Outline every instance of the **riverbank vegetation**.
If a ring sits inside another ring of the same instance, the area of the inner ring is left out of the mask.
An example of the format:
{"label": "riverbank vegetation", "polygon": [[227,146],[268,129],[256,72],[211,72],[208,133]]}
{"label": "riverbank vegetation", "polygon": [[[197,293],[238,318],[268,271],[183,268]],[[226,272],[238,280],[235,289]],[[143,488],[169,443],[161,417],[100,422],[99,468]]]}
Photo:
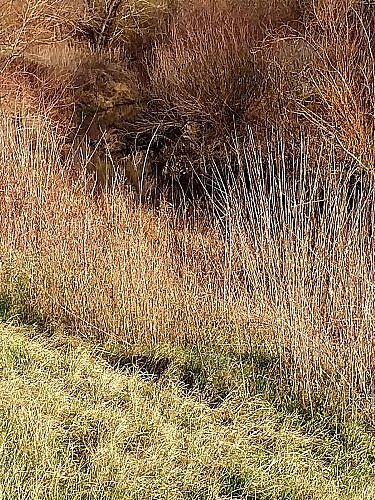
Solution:
{"label": "riverbank vegetation", "polygon": [[0,8],[0,237],[0,310],[3,323],[1,374],[6,395],[0,409],[4,415],[1,442],[4,498],[245,498],[368,498],[372,497],[374,400],[374,196],[375,111],[374,6],[359,0],[181,2],[63,1],[12,1]]}

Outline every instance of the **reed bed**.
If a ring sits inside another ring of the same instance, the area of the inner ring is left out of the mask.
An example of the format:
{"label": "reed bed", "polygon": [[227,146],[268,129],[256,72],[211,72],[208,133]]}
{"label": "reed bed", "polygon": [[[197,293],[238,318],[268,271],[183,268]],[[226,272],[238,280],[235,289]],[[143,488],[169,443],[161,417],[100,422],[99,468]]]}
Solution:
{"label": "reed bed", "polygon": [[118,177],[117,183],[98,188],[95,175],[86,173],[87,158],[81,158],[81,171],[77,173],[77,155],[67,156],[64,146],[64,138],[47,118],[25,116],[21,122],[3,115],[1,145],[2,184],[1,189],[1,298],[9,313],[30,321],[45,322],[98,341],[114,340],[128,346],[176,345],[213,344],[247,353],[261,346],[279,360],[275,367],[281,388],[299,397],[305,408],[341,408],[343,413],[371,415],[373,396],[372,380],[374,343],[372,337],[374,316],[373,275],[374,184],[371,178],[352,169],[350,162],[334,165],[334,155],[330,159],[330,174],[324,164],[309,161],[309,144],[301,141],[300,155],[291,166],[282,143],[266,152],[249,137],[238,147],[239,177],[225,180],[218,175],[215,198],[211,197],[211,215],[205,220],[183,225],[169,204],[161,205],[156,212],[139,205]]}

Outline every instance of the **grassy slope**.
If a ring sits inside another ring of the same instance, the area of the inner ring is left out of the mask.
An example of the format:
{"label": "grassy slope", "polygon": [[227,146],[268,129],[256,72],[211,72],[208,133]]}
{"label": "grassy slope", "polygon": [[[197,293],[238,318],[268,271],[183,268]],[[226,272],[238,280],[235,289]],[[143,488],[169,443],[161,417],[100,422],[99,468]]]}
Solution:
{"label": "grassy slope", "polygon": [[158,378],[108,363],[99,348],[76,339],[47,338],[31,328],[19,328],[3,325],[1,329],[0,368],[1,372],[0,433],[0,498],[31,499],[117,498],[122,499],[205,499],[228,498],[275,499],[368,499],[375,495],[374,465],[375,439],[356,425],[343,428],[335,434],[322,430],[309,432],[294,416],[280,412],[260,398],[247,397],[240,388],[228,395],[220,405],[208,405],[198,390],[187,391],[177,374],[176,363],[172,362],[168,369]]}

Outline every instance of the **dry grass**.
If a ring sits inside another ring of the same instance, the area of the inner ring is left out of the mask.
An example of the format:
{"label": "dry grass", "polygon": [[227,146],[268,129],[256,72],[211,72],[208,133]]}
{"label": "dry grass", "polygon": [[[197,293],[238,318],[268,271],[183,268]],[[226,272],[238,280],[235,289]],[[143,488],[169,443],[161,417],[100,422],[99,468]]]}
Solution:
{"label": "dry grass", "polygon": [[83,174],[73,182],[68,166],[61,161],[63,139],[50,130],[48,122],[37,123],[39,118],[24,119],[22,126],[17,129],[15,120],[3,116],[2,157],[3,178],[2,193],[2,226],[3,264],[5,271],[14,278],[5,286],[26,287],[29,307],[43,315],[60,320],[64,317],[78,329],[94,335],[109,336],[127,341],[141,341],[154,342],[172,338],[177,341],[184,339],[196,340],[203,335],[204,323],[231,306],[223,302],[221,290],[217,288],[217,296],[212,296],[211,291],[217,278],[207,262],[207,279],[194,272],[197,266],[204,266],[204,260],[194,259],[192,270],[186,263],[194,249],[188,247],[189,235],[178,234],[173,226],[173,213],[166,208],[158,216],[142,208],[134,208],[128,195],[120,185],[98,197],[94,196],[94,180],[88,181]]}
{"label": "dry grass", "polygon": [[[68,163],[62,161],[63,136],[59,138],[48,120],[26,116],[21,123],[3,115],[2,155],[1,266],[1,296],[12,305],[13,313],[34,320],[44,320],[95,339],[115,339],[120,343],[146,345],[172,343],[216,343],[247,352],[261,343],[280,359],[278,371],[280,387],[299,396],[305,409],[340,407],[343,413],[364,414],[371,419],[373,395],[372,377],[374,344],[371,333],[374,328],[372,235],[374,219],[372,182],[362,176],[343,172],[339,164],[329,178],[323,168],[312,175],[308,167],[308,149],[302,149],[291,177],[282,150],[263,159],[262,153],[249,143],[239,151],[246,187],[238,182],[233,193],[212,200],[219,227],[205,231],[185,228],[175,221],[172,207],[166,205],[156,214],[135,204],[121,182],[95,195],[95,179],[72,173]],[[264,169],[265,159],[270,167]]]}
{"label": "dry grass", "polygon": [[265,159],[260,148],[247,143],[239,157],[242,161],[243,175],[242,183],[238,182],[223,203],[227,236],[231,251],[241,260],[250,300],[273,318],[274,345],[286,370],[285,378],[312,408],[317,404],[330,405],[331,395],[337,394],[337,401],[347,399],[347,409],[355,415],[364,402],[371,408],[374,396],[372,379],[374,346],[372,336],[374,325],[374,262],[373,258],[374,196],[374,182],[363,173],[358,173],[354,161],[348,158],[341,164],[331,155],[330,164],[336,168],[327,174],[323,150],[321,163],[314,161],[314,172],[309,165],[309,148],[304,142],[300,146],[300,159],[294,158],[292,170],[282,142],[274,153],[268,152]]}
{"label": "dry grass", "polygon": [[362,169],[373,171],[374,159],[375,78],[374,37],[375,19],[373,6],[364,2],[353,1],[325,2],[321,3],[315,12],[315,16],[305,36],[305,41],[314,49],[313,67],[308,68],[308,80],[311,93],[309,97],[305,96],[305,105],[299,103],[299,110],[328,137],[335,146],[351,156]]}
{"label": "dry grass", "polygon": [[13,0],[1,2],[0,17],[0,24],[2,36],[0,47],[2,51],[10,55],[17,55],[33,49],[36,45],[49,45],[57,41],[71,36],[74,31],[76,25],[82,16],[83,10],[83,2],[68,2],[61,0],[55,0],[51,1],[43,0],[27,0],[25,1]]}
{"label": "dry grass", "polygon": [[[262,345],[269,356],[277,359],[273,374],[278,380],[277,393],[295,397],[306,411],[324,410],[373,420],[374,290],[373,227],[374,98],[373,13],[364,2],[331,2],[327,0],[304,9],[292,2],[271,21],[262,24],[256,15],[261,5],[233,2],[180,5],[168,23],[159,21],[157,12],[171,13],[169,4],[128,4],[140,16],[138,35],[156,25],[153,59],[146,58],[149,92],[137,88],[139,56],[123,57],[130,39],[114,18],[107,44],[76,40],[77,15],[104,17],[110,5],[84,5],[74,11],[68,3],[16,2],[1,11],[4,46],[1,78],[0,155],[2,174],[0,184],[0,292],[7,315],[60,327],[98,341],[109,339],[123,345],[210,344],[248,353]],[[164,162],[178,181],[187,169],[209,175],[210,187],[203,176],[198,180],[211,212],[185,226],[169,203],[163,203],[154,211],[138,205],[124,180],[123,163],[141,157],[134,176],[141,185],[149,166],[153,145],[150,135],[143,137],[143,153],[137,156],[136,145],[142,143],[137,127],[146,116],[148,132],[166,134],[168,127],[174,130],[151,167]],[[74,107],[79,104],[91,109],[90,121],[96,120],[96,135],[84,138],[93,145],[79,149],[71,139]],[[102,108],[117,108],[131,87],[133,100],[157,97],[140,118],[134,108],[97,120]],[[101,146],[114,179],[100,186],[92,165]],[[294,137],[292,145],[268,130],[272,124]],[[263,133],[259,146],[249,130],[249,124]],[[120,131],[116,138],[119,153],[109,147],[110,134]],[[289,60],[293,61],[291,71],[283,76]],[[145,35],[145,54],[151,47]]]}
{"label": "dry grass", "polygon": [[[1,494],[9,498],[75,498],[240,498],[363,499],[373,497],[373,437],[348,421],[355,419],[374,424],[374,205],[374,15],[368,3],[359,1],[281,2],[122,2],[38,2],[5,2],[0,12],[1,45],[0,104],[0,314],[9,321],[35,323],[52,334],[48,344],[18,331],[2,332],[2,369]],[[183,207],[190,203],[191,213],[177,211],[173,204],[159,199],[152,210],[141,203],[127,183],[131,178],[141,196],[151,174],[155,188],[172,200],[177,186]],[[320,435],[306,435],[273,409],[272,405],[294,410],[319,428]],[[197,191],[204,200],[204,213],[193,195]],[[193,175],[200,190],[187,186]]]}

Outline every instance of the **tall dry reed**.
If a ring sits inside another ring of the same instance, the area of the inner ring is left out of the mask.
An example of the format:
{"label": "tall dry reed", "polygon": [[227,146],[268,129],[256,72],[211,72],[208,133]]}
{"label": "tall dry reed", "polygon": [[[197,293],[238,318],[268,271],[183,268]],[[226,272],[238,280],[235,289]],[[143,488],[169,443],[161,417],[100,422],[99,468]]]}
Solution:
{"label": "tall dry reed", "polygon": [[95,339],[112,339],[125,344],[187,343],[212,342],[247,352],[261,345],[280,360],[277,369],[281,387],[298,395],[306,406],[340,407],[345,412],[370,412],[373,398],[374,322],[374,272],[373,239],[375,190],[373,180],[351,169],[350,158],[345,165],[336,163],[332,153],[331,170],[310,161],[308,143],[301,142],[300,156],[291,165],[280,138],[280,146],[265,152],[250,139],[237,146],[241,178],[217,181],[216,198],[212,200],[214,227],[189,229],[175,220],[172,207],[164,205],[157,214],[137,205],[121,183],[97,192],[94,178],[74,173],[62,155],[62,140],[47,119],[24,116],[23,123],[2,115],[1,142],[1,302],[25,319],[40,320]]}
{"label": "tall dry reed", "polygon": [[[238,159],[242,172],[240,178],[232,180],[230,189],[224,189],[224,183],[221,176],[217,192],[225,193],[217,204],[213,199],[213,206],[222,221],[228,249],[237,260],[237,274],[246,282],[249,302],[268,318],[272,318],[272,327],[264,338],[279,356],[281,377],[313,408],[316,404],[329,405],[340,403],[355,414],[362,405],[371,407],[374,396],[373,372],[374,368],[374,292],[375,264],[374,253],[375,189],[374,179],[359,169],[356,161],[349,155],[343,160],[336,160],[334,149],[324,152],[322,146],[320,162],[315,154],[311,156],[308,141],[301,140],[299,157],[290,158],[281,138],[276,146],[265,151],[250,138],[238,147]],[[237,281],[233,275],[232,294],[236,294]],[[325,162],[330,154],[329,169]],[[243,271],[238,274],[238,261]]]}

